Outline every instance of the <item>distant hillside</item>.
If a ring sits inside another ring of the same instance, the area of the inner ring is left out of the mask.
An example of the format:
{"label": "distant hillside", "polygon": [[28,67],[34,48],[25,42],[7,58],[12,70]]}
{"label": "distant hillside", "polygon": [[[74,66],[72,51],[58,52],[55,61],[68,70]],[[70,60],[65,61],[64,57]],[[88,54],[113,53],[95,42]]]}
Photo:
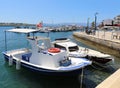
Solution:
{"label": "distant hillside", "polygon": [[0,23],[0,26],[16,26],[14,27],[19,26],[35,26],[35,24],[31,24],[23,23]]}
{"label": "distant hillside", "polygon": [[[0,26],[13,26],[17,27],[22,26],[36,26],[36,24],[32,24],[24,23],[0,23]],[[86,26],[86,23],[58,23],[60,24],[56,23],[58,24],[53,23],[55,24],[43,23],[43,26],[56,26],[69,25],[73,25],[73,24],[81,26]]]}

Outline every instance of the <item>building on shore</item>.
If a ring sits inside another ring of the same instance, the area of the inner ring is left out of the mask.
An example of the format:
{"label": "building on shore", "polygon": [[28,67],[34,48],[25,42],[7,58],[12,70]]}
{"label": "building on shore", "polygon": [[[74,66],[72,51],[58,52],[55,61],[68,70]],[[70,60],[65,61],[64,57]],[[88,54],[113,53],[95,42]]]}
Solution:
{"label": "building on shore", "polygon": [[120,15],[117,16],[112,19],[106,19],[102,21],[100,25],[99,24],[100,29],[107,29],[105,30],[113,29],[120,30]]}
{"label": "building on shore", "polygon": [[103,25],[106,26],[113,26],[113,20],[111,19],[105,19],[107,20],[103,20]]}
{"label": "building on shore", "polygon": [[119,24],[120,26],[120,15],[119,15],[115,17],[114,18],[114,24],[118,24],[117,25]]}

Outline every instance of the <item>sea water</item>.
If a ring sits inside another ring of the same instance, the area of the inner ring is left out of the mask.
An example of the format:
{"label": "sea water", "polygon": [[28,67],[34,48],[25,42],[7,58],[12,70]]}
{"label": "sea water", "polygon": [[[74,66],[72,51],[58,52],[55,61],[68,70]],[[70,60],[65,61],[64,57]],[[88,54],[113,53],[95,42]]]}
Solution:
{"label": "sea water", "polygon": [[[0,88],[80,88],[81,74],[80,74],[78,78],[73,77],[65,78],[67,77],[63,78],[50,77],[42,75],[41,75],[37,73],[32,72],[24,68],[19,69],[21,70],[16,70],[15,67],[15,65],[11,66],[7,65],[9,64],[5,62],[2,53],[3,52],[5,51],[5,30],[7,30],[12,28],[14,27],[0,27]],[[83,88],[95,88],[95,86],[96,86],[110,75],[119,68],[120,59],[115,57],[115,61],[113,65],[112,63],[110,64],[105,66],[104,68],[102,67],[97,66],[93,65],[89,67],[85,68],[84,69],[83,74],[84,76],[82,80],[83,82]],[[7,33],[7,45],[6,49],[9,50],[20,48],[29,47],[29,45],[25,38],[26,36],[25,34],[13,33]],[[71,32],[50,32],[49,35],[50,39],[51,37],[51,41],[54,41],[54,39],[59,38],[69,38],[73,41],[77,43],[77,44],[85,47],[89,47],[88,46],[83,44],[83,43],[76,41],[72,36],[73,31],[69,31]],[[48,33],[39,33],[36,35],[44,36],[48,36]]]}

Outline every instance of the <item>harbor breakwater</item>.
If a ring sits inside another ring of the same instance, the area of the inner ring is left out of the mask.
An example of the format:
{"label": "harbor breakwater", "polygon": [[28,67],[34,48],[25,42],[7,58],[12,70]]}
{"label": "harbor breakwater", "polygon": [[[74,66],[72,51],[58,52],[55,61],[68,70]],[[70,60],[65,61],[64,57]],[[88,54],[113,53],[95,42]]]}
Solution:
{"label": "harbor breakwater", "polygon": [[[106,32],[100,31],[98,33],[97,31],[95,35],[90,35],[92,34],[89,35],[84,32],[74,32],[73,35],[75,38],[80,39],[81,42],[82,40],[82,42],[87,44],[89,46],[90,44],[90,48],[91,47],[105,53],[108,53],[115,56],[120,57],[120,40],[118,39],[113,39],[113,35],[112,34],[114,33],[110,32]],[[107,49],[106,51],[104,50]],[[99,50],[98,48],[99,46]]]}

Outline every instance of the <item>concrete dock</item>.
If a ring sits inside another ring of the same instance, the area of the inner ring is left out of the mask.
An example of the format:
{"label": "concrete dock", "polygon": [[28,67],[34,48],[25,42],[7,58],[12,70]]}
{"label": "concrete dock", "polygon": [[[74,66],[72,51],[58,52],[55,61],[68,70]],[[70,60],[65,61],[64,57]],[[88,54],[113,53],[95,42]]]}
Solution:
{"label": "concrete dock", "polygon": [[[78,32],[74,32],[73,35],[74,36],[80,39],[81,39],[92,42],[93,43],[95,43],[105,47],[107,47],[111,49],[116,51],[115,55],[116,53],[116,56],[120,57],[120,39],[118,38],[116,38],[115,34],[114,36],[114,32],[108,31],[96,31],[95,35],[91,34],[87,34],[84,32],[80,32],[82,31]],[[114,53],[113,51],[112,53]]]}
{"label": "concrete dock", "polygon": [[119,69],[111,75],[101,83],[95,88],[120,88],[120,69]]}

